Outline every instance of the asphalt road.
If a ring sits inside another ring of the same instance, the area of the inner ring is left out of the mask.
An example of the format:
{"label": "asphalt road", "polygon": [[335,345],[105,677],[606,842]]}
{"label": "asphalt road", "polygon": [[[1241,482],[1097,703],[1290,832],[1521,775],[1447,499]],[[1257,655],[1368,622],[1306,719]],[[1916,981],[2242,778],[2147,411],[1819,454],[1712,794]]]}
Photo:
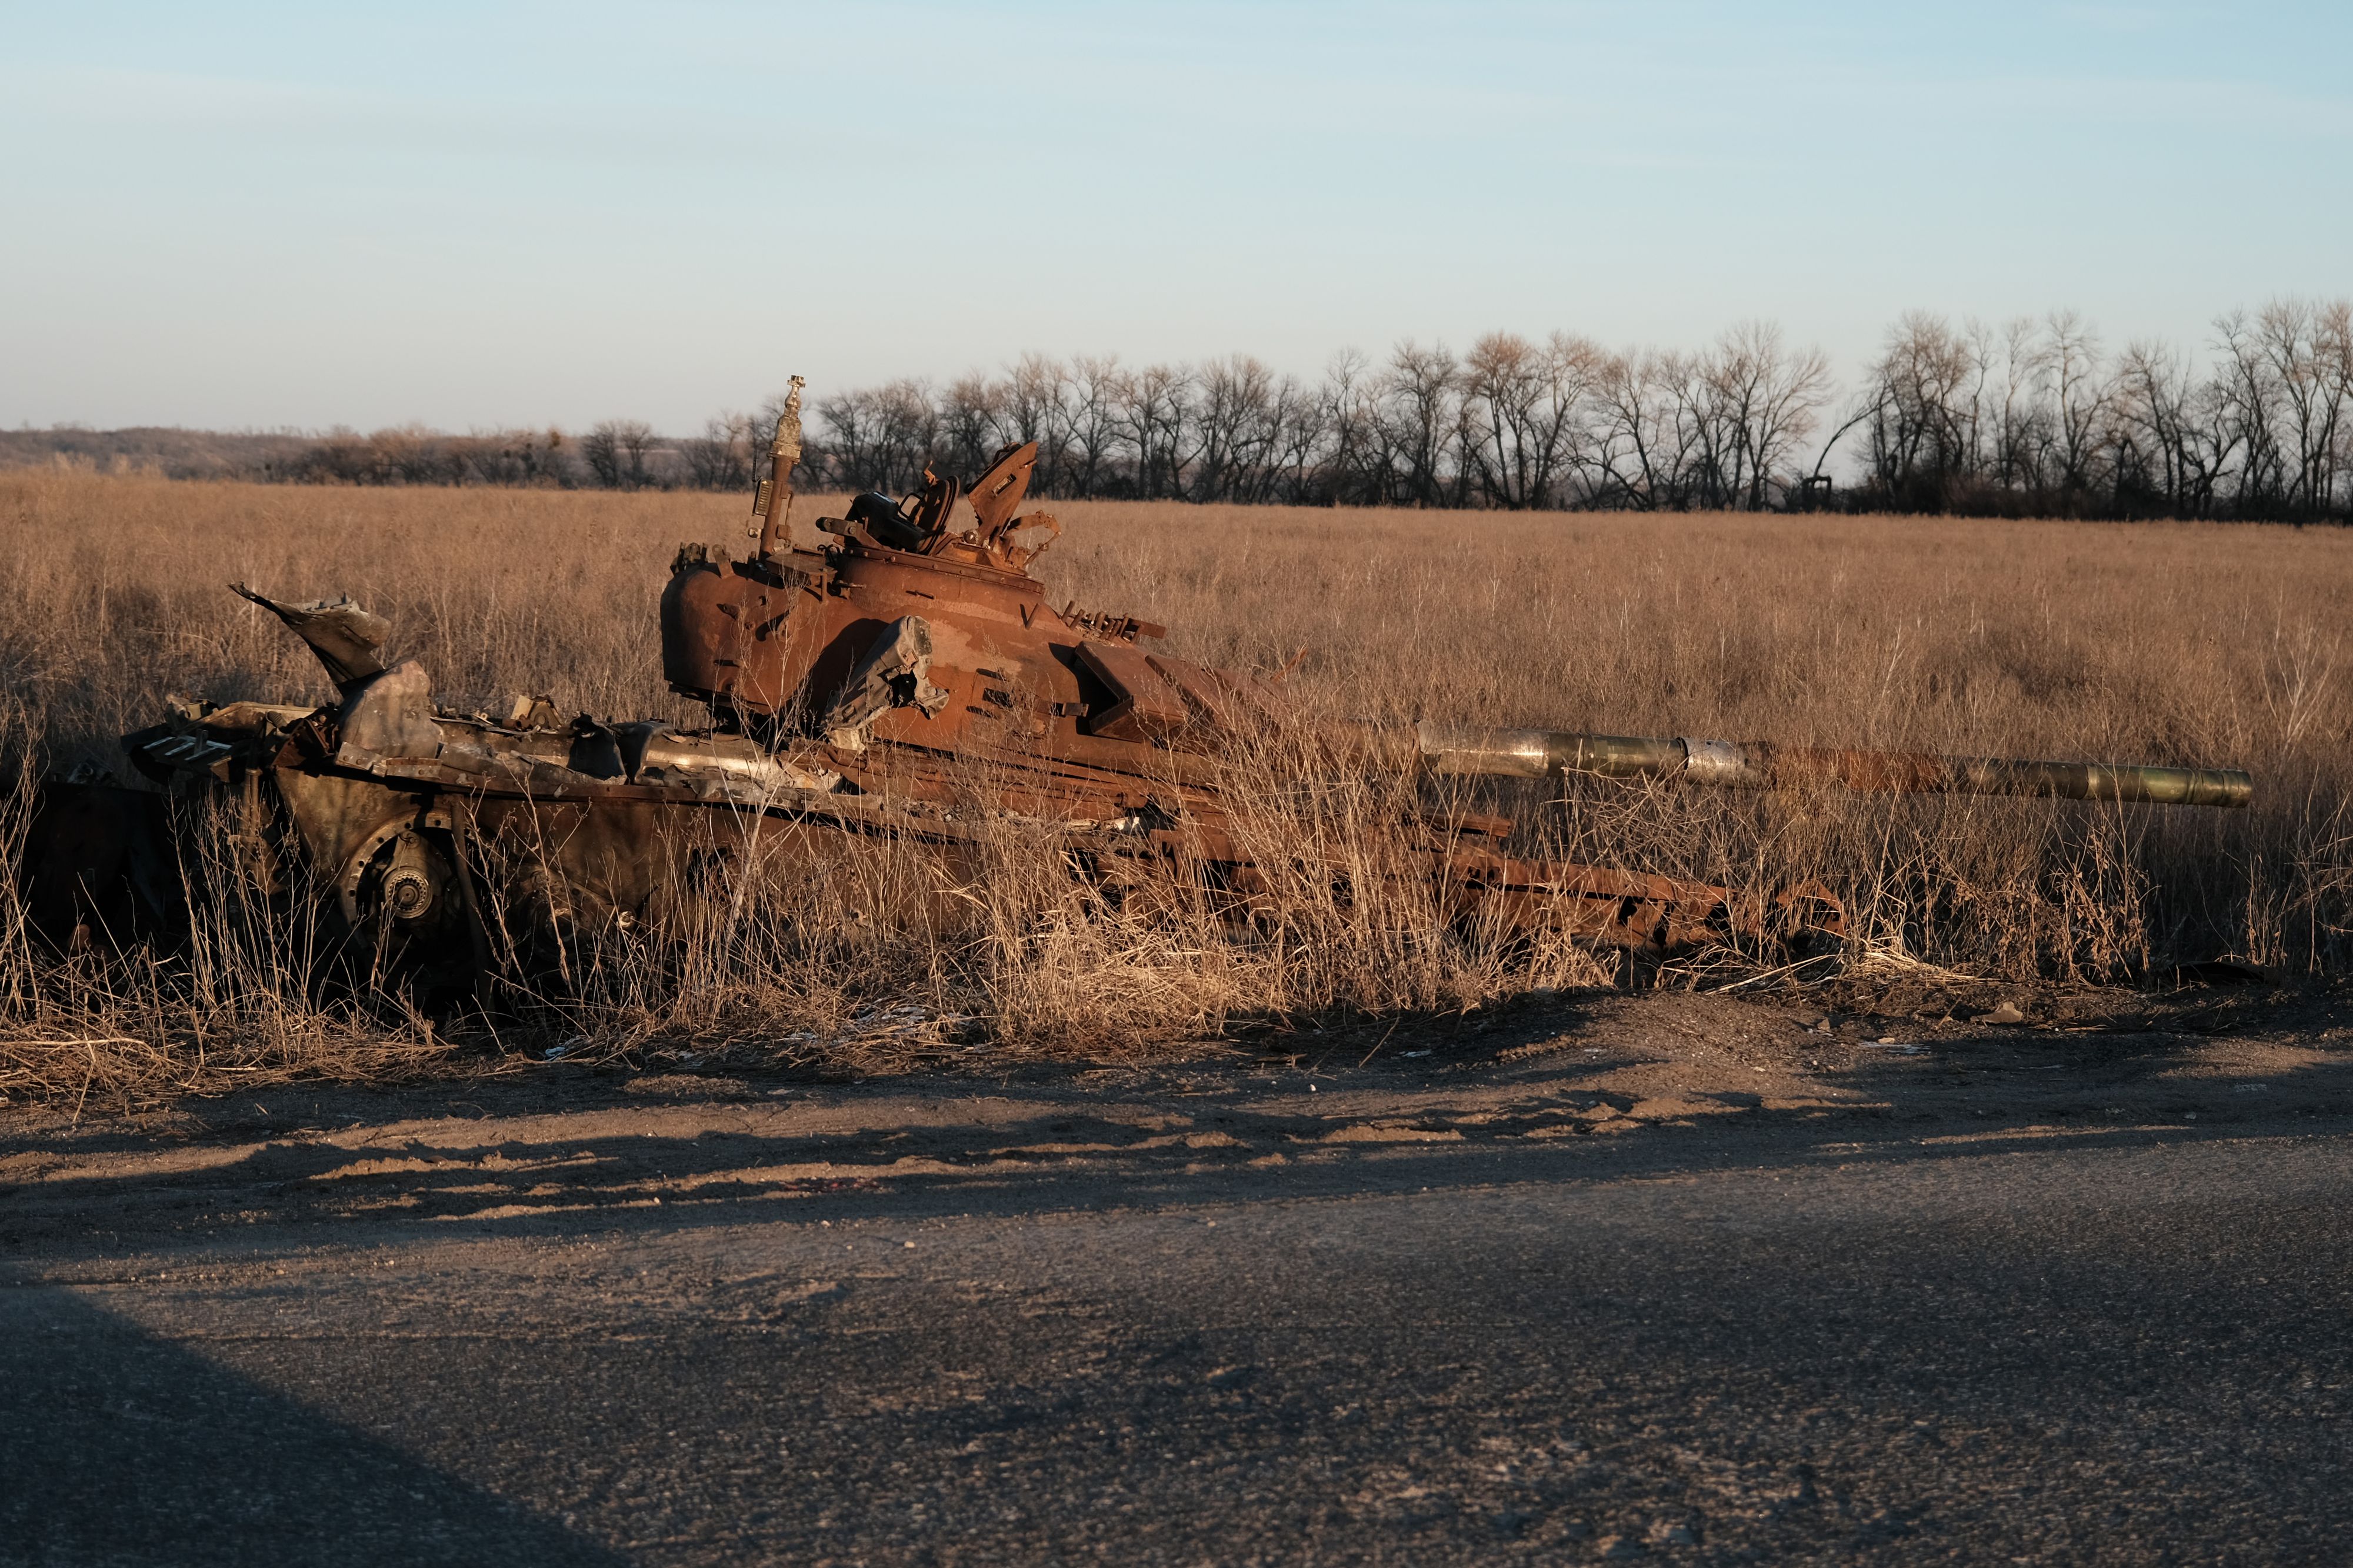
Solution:
{"label": "asphalt road", "polygon": [[2101,1148],[1945,1147],[1840,1166],[1819,1162],[1612,1175],[1533,1152],[1522,1171],[1430,1170],[1427,1192],[1385,1167],[1373,1190],[1157,1207],[891,1215],[887,1200],[821,1199],[831,1216],[529,1226],[522,1234],[274,1236],[140,1257],[132,1268],[67,1268],[0,1295],[0,1557],[36,1563],[1425,1562],[1653,1552],[1702,1562],[1804,1556],[1885,1562],[2344,1562],[2347,1549],[2353,1143],[2308,1135]]}
{"label": "asphalt road", "polygon": [[884,1088],[753,1101],[418,1120],[139,1140],[40,1176],[20,1153],[0,1218],[0,1556],[10,1563],[1430,1563],[1653,1558],[1667,1562],[2343,1563],[2353,1551],[2353,1121],[2317,1100],[2199,1122],[2116,1124],[2050,1113],[1742,1112],[1547,1138],[1534,1121],[1370,1091],[1377,1118],[1296,1082],[1236,1086],[1179,1115],[1182,1086],[1032,1099]]}

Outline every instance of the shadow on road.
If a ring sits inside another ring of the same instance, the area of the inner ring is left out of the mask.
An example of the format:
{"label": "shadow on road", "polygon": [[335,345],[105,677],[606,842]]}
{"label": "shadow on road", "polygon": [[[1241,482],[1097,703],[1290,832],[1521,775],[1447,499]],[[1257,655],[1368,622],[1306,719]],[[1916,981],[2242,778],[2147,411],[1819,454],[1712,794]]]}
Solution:
{"label": "shadow on road", "polygon": [[0,1279],[0,1563],[242,1565],[268,1562],[396,1565],[512,1563],[612,1565],[624,1560],[533,1514],[91,1306],[69,1290]]}

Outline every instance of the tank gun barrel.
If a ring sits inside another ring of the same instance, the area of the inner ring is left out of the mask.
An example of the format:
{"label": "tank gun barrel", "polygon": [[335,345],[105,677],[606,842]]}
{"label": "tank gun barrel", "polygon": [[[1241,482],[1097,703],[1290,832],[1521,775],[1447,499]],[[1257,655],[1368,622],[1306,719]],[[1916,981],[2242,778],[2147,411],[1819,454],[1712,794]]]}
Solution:
{"label": "tank gun barrel", "polygon": [[1414,727],[1423,769],[1438,774],[1544,777],[1574,773],[1620,778],[1673,777],[1716,786],[1778,788],[1830,782],[1863,794],[1944,793],[2243,808],[2253,798],[2253,779],[2242,770],[1989,758],[1947,757],[1926,753],[1797,747],[1764,742],[1614,736],[1563,731],[1438,726],[1425,723]]}

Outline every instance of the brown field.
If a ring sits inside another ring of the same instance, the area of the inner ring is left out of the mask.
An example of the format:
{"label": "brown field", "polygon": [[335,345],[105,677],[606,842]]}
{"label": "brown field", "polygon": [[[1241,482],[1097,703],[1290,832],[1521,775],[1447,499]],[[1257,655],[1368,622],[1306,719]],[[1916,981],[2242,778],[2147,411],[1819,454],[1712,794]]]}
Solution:
{"label": "brown field", "polygon": [[[2204,813],[1994,801],[1725,795],[1599,784],[1499,791],[1535,844],[1596,860],[1758,886],[1817,876],[1849,899],[1858,942],[1982,974],[2116,982],[2221,953],[2306,973],[2342,973],[2353,953],[2353,826],[2345,610],[2353,601],[2353,531],[2242,525],[2131,525],[1800,516],[1450,513],[1075,502],[1054,505],[1068,531],[1040,567],[1056,594],[1169,624],[1176,651],[1219,663],[1274,667],[1308,649],[1292,681],[1319,709],[1357,714],[1996,753],[2247,766],[2259,779],[2252,812]],[[306,649],[222,584],[299,596],[346,591],[395,621],[396,651],[425,660],[444,703],[470,707],[528,690],[605,717],[691,717],[660,685],[654,606],[679,542],[739,546],[744,500],[707,495],[261,487],[20,470],[0,474],[0,753],[12,768],[122,763],[111,737],[155,719],[164,691],[323,700],[330,692]],[[1309,955],[1207,954],[1200,931],[1171,943],[998,904],[968,946],[795,947],[714,981],[705,964],[618,980],[561,1024],[632,1050],[720,1037],[740,1047],[842,1027],[895,996],[976,1020],[991,1039],[1098,1052],[1254,1015],[1453,1005],[1600,973],[1591,961],[1447,949],[1403,911],[1335,916]],[[0,1088],[196,1085],[195,1059],[257,1071],[385,1070],[445,1050],[421,1020],[308,1003],[280,982],[197,980],[47,961],[0,921],[0,1000],[11,1016]]]}

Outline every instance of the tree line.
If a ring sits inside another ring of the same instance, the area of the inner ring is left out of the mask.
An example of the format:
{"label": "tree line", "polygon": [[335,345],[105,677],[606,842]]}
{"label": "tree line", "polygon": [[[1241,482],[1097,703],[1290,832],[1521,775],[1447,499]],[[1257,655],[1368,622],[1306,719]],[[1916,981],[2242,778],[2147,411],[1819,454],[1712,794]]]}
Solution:
{"label": "tree line", "polygon": [[2112,356],[2072,310],[1994,330],[1975,322],[1957,328],[1931,314],[1909,314],[1890,332],[1855,412],[1866,498],[1887,510],[2346,520],[2353,503],[2353,303],[2288,299],[2218,318],[2203,367],[2170,345],[2138,342]]}
{"label": "tree line", "polygon": [[[2288,299],[2218,318],[2204,358],[2142,341],[2111,353],[2074,311],[1993,326],[1915,311],[1894,325],[1855,388],[1841,395],[1825,356],[1762,322],[1736,326],[1699,351],[1611,350],[1577,334],[1488,333],[1461,354],[1408,341],[1380,361],[1345,352],[1311,381],[1240,354],[1194,363],[1125,365],[1115,357],[1026,355],[1003,371],[935,383],[910,378],[818,396],[811,405],[799,482],[807,489],[909,490],[928,467],[970,479],[1006,443],[1038,441],[1037,493],[1058,497],[1505,509],[1766,510],[1824,508],[1945,512],[2346,520],[2353,503],[2353,303]],[[639,420],[607,420],[586,431],[332,431],[266,464],[267,478],[364,484],[496,484],[638,489],[747,489],[764,467],[780,397],[754,411],[715,415],[697,436],[665,437]]]}

